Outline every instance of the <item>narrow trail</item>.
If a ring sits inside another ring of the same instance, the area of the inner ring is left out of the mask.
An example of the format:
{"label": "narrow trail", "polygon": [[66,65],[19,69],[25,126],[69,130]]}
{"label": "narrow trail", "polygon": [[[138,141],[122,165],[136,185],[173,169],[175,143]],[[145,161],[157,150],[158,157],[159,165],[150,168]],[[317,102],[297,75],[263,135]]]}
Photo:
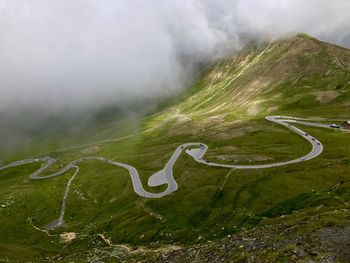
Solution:
{"label": "narrow trail", "polygon": [[[162,170],[152,175],[148,180],[148,186],[152,187],[167,184],[167,189],[159,193],[152,193],[145,190],[140,179],[137,169],[130,165],[118,162],[102,157],[85,157],[73,161],[57,172],[46,176],[38,176],[57,161],[53,157],[47,156],[36,158],[31,158],[14,162],[9,164],[0,166],[0,171],[10,168],[31,163],[44,162],[43,166],[29,176],[32,180],[42,180],[62,175],[72,168],[76,169],[74,174],[69,180],[63,197],[61,210],[59,218],[45,227],[48,229],[64,226],[64,216],[70,187],[79,170],[78,164],[83,161],[88,160],[98,160],[116,166],[124,168],[129,172],[133,187],[135,193],[142,197],[149,198],[160,198],[175,192],[178,188],[177,182],[173,176],[173,167],[181,154],[184,150],[189,155],[197,162],[208,166],[235,169],[261,169],[270,168],[308,161],[318,156],[323,150],[323,146],[320,141],[298,128],[292,125],[294,123],[308,126],[312,126],[324,128],[331,128],[329,124],[316,123],[315,121],[331,121],[326,119],[307,119],[285,116],[268,116],[264,119],[283,126],[287,128],[309,142],[312,146],[312,150],[304,156],[288,161],[268,164],[254,165],[234,165],[209,162],[203,158],[208,149],[207,145],[203,143],[192,142],[183,144],[178,146]],[[339,128],[338,130],[346,131],[347,130]]]}
{"label": "narrow trail", "polygon": [[66,208],[67,201],[70,188],[71,185],[75,177],[78,173],[79,172],[79,168],[80,167],[76,166],[71,167],[76,169],[74,173],[70,179],[69,180],[66,187],[62,202],[60,214],[59,218],[46,226],[45,228],[51,230],[59,227],[63,227],[65,225],[64,221],[64,217]]}

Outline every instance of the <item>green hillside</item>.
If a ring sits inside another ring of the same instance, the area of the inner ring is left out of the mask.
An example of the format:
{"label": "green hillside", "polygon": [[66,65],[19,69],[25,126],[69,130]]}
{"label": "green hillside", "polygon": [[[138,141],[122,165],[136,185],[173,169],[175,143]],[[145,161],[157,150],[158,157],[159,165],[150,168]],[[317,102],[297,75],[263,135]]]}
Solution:
{"label": "green hillside", "polygon": [[[152,261],[203,262],[206,254],[235,262],[255,262],[260,258],[269,262],[313,259],[317,261],[330,255],[342,263],[349,256],[345,251],[350,241],[322,243],[322,233],[350,231],[350,134],[332,130],[301,126],[301,128],[319,139],[324,145],[324,152],[317,158],[307,162],[270,169],[254,170],[234,170],[204,166],[183,153],[176,163],[174,172],[179,188],[177,192],[159,199],[141,198],[134,193],[129,175],[125,170],[96,161],[86,161],[79,164],[80,170],[71,187],[65,217],[66,227],[46,232],[42,229],[58,217],[66,185],[73,171],[69,171],[63,176],[41,181],[32,181],[27,177],[41,165],[31,164],[0,171],[0,261],[18,261],[59,260],[63,262],[108,262],[148,260]],[[303,34],[262,45],[257,45],[219,62],[201,73],[193,87],[179,99],[152,115],[144,118],[130,130],[129,135],[111,140],[111,134],[119,132],[119,126],[110,125],[93,134],[101,142],[42,154],[56,157],[59,161],[44,173],[54,172],[76,159],[86,156],[102,156],[137,167],[147,191],[159,192],[165,189],[165,185],[154,188],[147,187],[147,178],[162,168],[178,145],[188,142],[202,142],[210,146],[206,156],[209,161],[238,164],[261,164],[294,159],[310,151],[310,145],[288,130],[265,120],[265,115],[350,119],[350,50],[316,40]],[[19,159],[33,157],[30,152],[17,152],[6,163]],[[60,234],[74,232],[77,237],[66,244]],[[237,241],[249,235],[251,247]],[[121,244],[136,250],[130,254]],[[304,251],[304,254],[295,256],[294,250]],[[194,251],[199,251],[203,257],[196,257]],[[167,252],[167,259],[158,255]],[[35,156],[40,150],[32,150]],[[179,247],[184,249],[173,253]]]}

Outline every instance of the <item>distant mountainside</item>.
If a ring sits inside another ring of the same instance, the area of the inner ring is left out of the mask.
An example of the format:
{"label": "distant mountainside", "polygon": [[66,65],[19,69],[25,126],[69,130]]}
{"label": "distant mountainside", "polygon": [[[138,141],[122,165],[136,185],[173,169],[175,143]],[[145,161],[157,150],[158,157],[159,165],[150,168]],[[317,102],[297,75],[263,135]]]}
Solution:
{"label": "distant mountainside", "polygon": [[339,110],[335,112],[331,105],[343,106],[344,110],[349,106],[348,102],[350,59],[350,50],[335,45],[329,44],[301,34],[297,36],[266,44],[222,61],[204,73],[198,82],[191,96],[179,106],[180,112],[198,117],[222,116],[228,118],[236,116],[249,118],[257,116],[262,116],[274,112],[289,112],[296,109],[296,113],[305,112],[309,109],[313,111],[318,110],[322,111],[330,106],[333,110],[328,114],[340,114]]}
{"label": "distant mountainside", "polygon": [[[44,226],[58,218],[62,198],[72,171],[63,176],[32,182],[27,176],[39,168],[40,164],[31,164],[0,171],[0,261],[17,261],[108,262],[272,262],[280,261],[294,262],[345,262],[349,258],[350,204],[350,134],[334,130],[303,126],[303,130],[319,139],[325,148],[319,157],[306,162],[268,169],[240,170],[210,167],[195,162],[183,153],[174,166],[174,175],[179,187],[175,193],[159,199],[141,198],[134,193],[129,175],[126,171],[95,160],[85,161],[79,164],[80,170],[71,185],[65,215],[65,227],[47,231]],[[136,167],[146,190],[156,192],[165,191],[165,184],[152,189],[146,185],[149,176],[162,169],[178,145],[188,142],[202,142],[210,147],[205,157],[210,161],[231,164],[265,164],[297,158],[310,151],[310,145],[287,129],[264,120],[265,115],[280,115],[348,120],[350,116],[350,50],[314,39],[303,34],[268,43],[254,45],[207,68],[199,77],[193,87],[180,97],[166,103],[162,109],[133,125],[133,133],[128,133],[128,127],[122,127],[125,137],[111,138],[112,134],[120,134],[121,127],[111,123],[93,135],[99,141],[91,144],[44,153],[59,160],[47,172],[55,172],[77,158],[92,156],[101,156]],[[32,152],[20,152],[5,164],[20,159],[38,156],[38,150]]]}

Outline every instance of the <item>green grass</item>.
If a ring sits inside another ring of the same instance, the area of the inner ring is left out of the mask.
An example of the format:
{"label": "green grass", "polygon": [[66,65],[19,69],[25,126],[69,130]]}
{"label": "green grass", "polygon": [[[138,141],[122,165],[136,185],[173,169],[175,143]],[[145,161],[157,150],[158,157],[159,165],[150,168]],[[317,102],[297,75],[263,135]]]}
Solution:
{"label": "green grass", "polygon": [[[242,226],[251,227],[267,218],[271,218],[323,205],[336,206],[340,202],[336,197],[341,198],[342,202],[349,202],[350,196],[342,191],[341,196],[328,194],[329,189],[338,181],[350,180],[347,170],[349,165],[347,158],[350,153],[350,144],[347,139],[348,134],[325,130],[303,128],[323,142],[325,146],[325,152],[318,158],[306,163],[272,169],[253,171],[235,171],[228,177],[222,190],[220,188],[229,169],[209,168],[196,163],[189,156],[181,156],[175,167],[175,176],[179,185],[179,190],[170,196],[156,200],[143,199],[135,195],[127,172],[96,161],[88,161],[80,164],[81,170],[74,183],[70,194],[66,214],[67,228],[55,232],[71,231],[90,236],[105,232],[115,243],[127,243],[138,245],[158,241],[166,243],[176,243],[191,244],[201,236],[207,239],[217,238],[234,232]],[[57,242],[57,238],[49,238],[32,228],[27,221],[29,217],[33,218],[33,223],[41,227],[58,217],[62,195],[69,175],[38,182],[30,181],[26,175],[34,168],[24,167],[1,172],[2,188],[7,190],[2,193],[1,201],[12,196],[16,202],[7,208],[1,210],[1,243],[17,246],[35,246],[46,251],[62,247]],[[276,160],[285,160],[296,157],[309,150],[309,145],[301,139],[288,131],[269,123],[263,123],[258,121],[255,125],[261,125],[261,131],[246,135],[238,140],[210,141],[210,138],[200,138],[204,142],[210,142],[209,157],[211,148],[227,145],[237,145],[244,154],[265,152]],[[164,138],[146,134],[134,139],[132,151],[120,143],[101,145],[101,155],[134,165],[140,170],[144,183],[149,175],[161,168],[168,159],[175,146],[186,141],[191,141],[196,137],[180,138],[161,143]],[[150,215],[143,207],[160,215],[164,219],[160,220]],[[276,130],[275,137],[264,131],[265,126]],[[79,156],[79,152],[65,156],[66,162]],[[159,145],[159,149],[155,152],[149,150],[155,145]],[[79,190],[85,198],[78,195],[74,190]],[[55,240],[53,248],[48,240]],[[284,154],[279,145],[286,147]],[[12,226],[16,226],[15,236]]]}
{"label": "green grass", "polygon": [[[325,150],[319,157],[308,162],[270,169],[254,170],[235,170],[226,178],[230,170],[203,166],[185,154],[181,155],[174,168],[174,174],[179,186],[178,191],[162,199],[143,199],[135,194],[127,171],[96,161],[86,161],[78,165],[81,169],[71,188],[65,217],[67,224],[65,228],[52,231],[52,238],[33,228],[28,221],[29,217],[37,227],[43,227],[58,217],[65,186],[73,171],[59,177],[41,181],[31,181],[27,176],[38,168],[38,164],[13,168],[0,172],[0,204],[6,204],[6,208],[0,208],[0,258],[34,259],[87,251],[92,247],[104,248],[105,244],[98,239],[97,234],[104,234],[115,243],[125,243],[135,246],[153,244],[178,244],[187,246],[196,243],[199,237],[203,240],[213,240],[239,231],[243,228],[251,228],[266,224],[283,216],[295,217],[309,212],[322,205],[324,212],[350,203],[350,180],[349,167],[350,145],[349,134],[328,130],[299,126],[304,130],[317,138],[324,144]],[[319,54],[327,63],[326,69],[337,73],[328,77],[319,78],[324,73],[323,66],[318,71],[314,69],[317,58],[297,58],[294,80],[289,76],[256,94],[245,88],[253,77],[270,70],[271,61],[276,62],[285,49],[278,44],[272,52],[263,54],[258,60],[259,49],[252,53],[247,60],[249,67],[244,71],[237,65],[229,60],[214,66],[213,73],[209,69],[200,78],[195,86],[178,101],[174,101],[165,109],[141,120],[133,136],[114,141],[96,144],[98,151],[92,155],[102,156],[137,167],[146,190],[158,192],[164,191],[165,185],[152,189],[146,186],[148,177],[162,168],[178,145],[187,142],[198,141],[208,144],[207,160],[217,161],[218,155],[239,155],[239,163],[260,163],[284,161],[299,157],[310,150],[310,145],[303,139],[284,128],[263,119],[266,114],[277,114],[304,117],[312,116],[346,118],[350,116],[349,108],[344,106],[350,99],[349,75],[335,68],[322,48]],[[59,159],[47,172],[56,171],[78,157],[91,155],[83,152],[87,147],[61,150],[60,144],[11,154],[9,161],[41,154],[49,154]],[[316,100],[315,92],[336,89],[341,92],[340,96],[326,104],[322,104]],[[58,234],[69,231],[78,233],[78,238],[68,246],[59,242]],[[119,126],[110,125],[95,134],[96,141],[110,137]],[[251,103],[261,101],[259,111],[253,115],[248,113]],[[226,69],[223,79],[212,80],[211,75]],[[123,136],[133,129],[132,125],[117,133],[115,137]],[[239,101],[240,96],[232,98],[243,86],[245,101]],[[226,101],[227,106],[210,112]],[[309,73],[300,72],[301,68],[311,68]],[[236,74],[240,74],[232,84],[227,85]],[[337,189],[332,188],[340,181],[345,182]],[[187,117],[185,122],[174,112]],[[201,104],[206,98],[211,98],[207,103]],[[267,110],[272,107],[278,107],[272,111]],[[225,146],[232,146],[229,151]],[[17,254],[21,251],[22,258]]]}

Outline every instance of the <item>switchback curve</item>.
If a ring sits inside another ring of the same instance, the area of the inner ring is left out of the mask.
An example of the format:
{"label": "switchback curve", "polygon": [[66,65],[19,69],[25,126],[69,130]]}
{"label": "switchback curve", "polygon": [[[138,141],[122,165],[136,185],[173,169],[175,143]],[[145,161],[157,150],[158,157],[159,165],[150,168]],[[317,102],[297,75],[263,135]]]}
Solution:
{"label": "switchback curve", "polygon": [[[63,224],[63,216],[69,188],[72,181],[79,170],[77,165],[81,162],[87,160],[99,160],[115,166],[121,167],[129,171],[133,187],[135,193],[142,197],[149,198],[160,198],[174,192],[179,188],[173,174],[173,167],[184,149],[196,162],[209,166],[236,169],[261,169],[277,167],[311,160],[323,152],[323,146],[321,142],[307,133],[291,124],[294,123],[325,128],[329,128],[329,125],[312,122],[305,122],[310,119],[306,119],[286,116],[267,116],[265,119],[283,126],[307,140],[312,146],[312,150],[304,156],[288,161],[268,164],[252,165],[234,165],[209,162],[203,159],[203,157],[208,149],[207,144],[193,142],[180,145],[176,149],[162,170],[152,175],[148,181],[148,185],[152,187],[167,184],[167,189],[159,193],[152,193],[145,190],[140,179],[137,169],[130,165],[118,162],[102,157],[84,157],[73,161],[57,172],[46,176],[38,176],[56,161],[53,157],[47,156],[36,158],[31,158],[14,162],[6,165],[0,166],[0,171],[13,167],[26,164],[38,162],[44,162],[43,166],[29,176],[32,180],[42,180],[62,175],[72,168],[77,169],[68,184],[62,205],[61,215],[56,226]],[[319,119],[324,121],[325,119]]]}

